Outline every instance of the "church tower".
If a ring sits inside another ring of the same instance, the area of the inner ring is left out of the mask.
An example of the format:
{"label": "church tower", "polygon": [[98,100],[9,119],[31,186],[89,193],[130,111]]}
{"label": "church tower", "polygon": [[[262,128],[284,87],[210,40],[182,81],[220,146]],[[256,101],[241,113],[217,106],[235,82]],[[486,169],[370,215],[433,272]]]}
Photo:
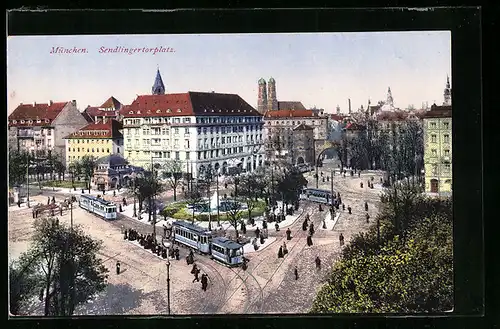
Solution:
{"label": "church tower", "polygon": [[444,98],[444,102],[443,105],[450,106],[451,104],[451,88],[450,83],[449,76],[447,76],[447,80],[446,87],[444,90],[444,95],[443,93]]}
{"label": "church tower", "polygon": [[267,98],[267,93],[266,82],[262,77],[258,82],[258,112],[262,114],[266,113],[268,101]]}
{"label": "church tower", "polygon": [[275,79],[271,77],[268,82],[268,95],[267,93],[268,99],[268,105],[267,110],[269,111],[273,111],[278,110],[278,103],[276,95],[276,84]]}
{"label": "church tower", "polygon": [[165,87],[163,83],[159,69],[158,67],[156,77],[154,83],[152,87],[152,95],[164,95],[165,93]]}
{"label": "church tower", "polygon": [[394,105],[393,102],[393,98],[392,93],[390,87],[388,87],[387,99],[386,104],[390,106],[392,109]]}
{"label": "church tower", "polygon": [[337,103],[336,112],[337,113],[335,114],[340,115],[340,111],[341,111],[340,107]]}

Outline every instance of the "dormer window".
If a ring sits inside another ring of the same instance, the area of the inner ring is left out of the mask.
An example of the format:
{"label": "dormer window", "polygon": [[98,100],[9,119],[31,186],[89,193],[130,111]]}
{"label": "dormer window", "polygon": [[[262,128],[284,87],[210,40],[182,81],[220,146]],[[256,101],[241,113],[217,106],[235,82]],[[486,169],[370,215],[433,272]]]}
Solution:
{"label": "dormer window", "polygon": [[134,112],[133,111],[129,111],[129,114],[133,114]]}
{"label": "dormer window", "polygon": [[137,114],[141,114],[141,111],[139,110],[138,109]]}
{"label": "dormer window", "polygon": [[37,123],[41,123],[41,120],[39,119],[38,118]]}
{"label": "dormer window", "polygon": [[49,123],[50,121],[47,119],[45,119],[45,123]]}
{"label": "dormer window", "polygon": [[171,109],[167,109],[167,113],[171,113]]}
{"label": "dormer window", "polygon": [[177,113],[178,111],[180,114],[181,110],[182,109],[177,109]]}
{"label": "dormer window", "polygon": [[21,123],[24,124],[26,122],[23,120],[21,120]]}
{"label": "dormer window", "polygon": [[161,113],[161,110],[159,109],[155,112],[157,113]]}
{"label": "dormer window", "polygon": [[12,123],[16,124],[17,122],[17,120],[13,120]]}

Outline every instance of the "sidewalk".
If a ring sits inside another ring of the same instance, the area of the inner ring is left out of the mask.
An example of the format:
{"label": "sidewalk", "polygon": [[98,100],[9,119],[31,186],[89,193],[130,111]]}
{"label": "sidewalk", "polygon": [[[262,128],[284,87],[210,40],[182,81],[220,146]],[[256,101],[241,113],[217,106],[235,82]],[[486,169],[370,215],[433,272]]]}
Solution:
{"label": "sidewalk", "polygon": [[[151,225],[148,221],[149,216],[146,212],[141,214],[142,219],[140,221],[137,217],[133,217],[133,202],[126,206],[122,206],[123,212],[119,213],[132,219]],[[285,220],[279,223],[280,229],[286,228],[291,225],[302,215],[304,210],[299,208],[294,215],[286,215]],[[217,226],[216,215],[212,212],[213,217],[212,224],[212,230],[218,229],[219,230],[230,230],[234,229],[231,224],[227,221],[220,221],[221,226],[218,228]],[[264,217],[259,215],[258,217],[254,217],[255,223],[253,226],[249,224],[245,224],[247,230],[255,230],[257,227],[262,230],[262,225]],[[178,220],[169,217],[165,221],[163,216],[157,214],[157,220],[156,227],[163,227],[164,224],[171,223]],[[194,224],[201,227],[209,229],[208,228],[209,221],[197,221],[195,220]],[[139,208],[137,203],[136,208],[137,215],[139,215]],[[272,223],[268,223],[268,227],[275,224]],[[185,221],[191,222],[189,219]],[[239,231],[241,226],[238,226]],[[277,205],[280,205],[279,201]]]}

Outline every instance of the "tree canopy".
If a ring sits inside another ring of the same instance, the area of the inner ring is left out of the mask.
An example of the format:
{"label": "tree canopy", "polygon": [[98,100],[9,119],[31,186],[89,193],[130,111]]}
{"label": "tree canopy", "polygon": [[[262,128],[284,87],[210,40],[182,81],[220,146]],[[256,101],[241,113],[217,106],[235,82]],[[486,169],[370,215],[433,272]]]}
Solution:
{"label": "tree canopy", "polygon": [[[85,303],[96,294],[104,290],[108,271],[103,264],[101,259],[96,256],[101,247],[101,242],[94,240],[83,232],[79,226],[72,228],[64,224],[56,222],[54,218],[43,218],[35,221],[33,240],[28,251],[12,264],[10,270],[10,287],[11,291],[10,300],[11,313],[20,312],[22,305],[35,296],[39,296],[40,300],[43,304],[44,316],[72,316],[77,305]],[[12,294],[20,291],[18,297]]]}
{"label": "tree canopy", "polygon": [[[404,201],[383,208],[378,219],[380,227],[379,236],[377,232],[377,227],[373,227],[366,233],[357,234],[343,250],[341,260],[337,262],[331,272],[328,283],[319,290],[310,313],[371,312],[442,312],[453,308],[453,265],[452,212],[450,200],[439,200],[419,197],[407,201],[411,209],[412,218],[404,220],[407,224],[395,229],[394,207],[405,208]],[[384,203],[388,204],[392,202],[385,198]]]}

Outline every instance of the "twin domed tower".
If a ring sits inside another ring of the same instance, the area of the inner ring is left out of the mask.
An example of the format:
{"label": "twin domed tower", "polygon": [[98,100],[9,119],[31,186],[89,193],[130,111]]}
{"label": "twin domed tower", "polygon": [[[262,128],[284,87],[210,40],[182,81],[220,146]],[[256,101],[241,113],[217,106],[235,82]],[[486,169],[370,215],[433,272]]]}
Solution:
{"label": "twin domed tower", "polygon": [[266,82],[263,78],[259,79],[258,84],[258,112],[263,114],[267,111],[278,110],[278,101],[276,95],[276,83],[275,79],[271,77],[268,82],[266,87]]}

